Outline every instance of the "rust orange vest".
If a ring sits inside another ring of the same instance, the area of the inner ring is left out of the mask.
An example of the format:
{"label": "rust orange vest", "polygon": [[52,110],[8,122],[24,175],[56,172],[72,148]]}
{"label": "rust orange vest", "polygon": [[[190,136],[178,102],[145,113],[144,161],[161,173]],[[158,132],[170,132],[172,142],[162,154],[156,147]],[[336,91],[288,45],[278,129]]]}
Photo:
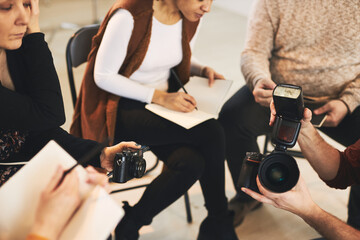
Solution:
{"label": "rust orange vest", "polygon": [[[130,77],[140,66],[146,54],[150,40],[153,12],[153,0],[118,0],[111,8],[105,17],[100,27],[98,32],[93,39],[91,52],[88,57],[88,61],[74,113],[70,133],[76,136],[101,142],[108,137],[113,140],[116,122],[117,105],[120,97],[102,90],[95,85],[93,74],[96,55],[108,22],[114,12],[120,8],[127,9],[132,15],[134,19],[134,27],[127,50],[127,54],[121,67],[118,73],[126,77]],[[184,85],[189,79],[190,75],[190,65],[191,51],[189,43],[196,31],[199,22],[191,22],[183,17],[182,40],[183,58],[181,63],[176,68],[176,72]]]}

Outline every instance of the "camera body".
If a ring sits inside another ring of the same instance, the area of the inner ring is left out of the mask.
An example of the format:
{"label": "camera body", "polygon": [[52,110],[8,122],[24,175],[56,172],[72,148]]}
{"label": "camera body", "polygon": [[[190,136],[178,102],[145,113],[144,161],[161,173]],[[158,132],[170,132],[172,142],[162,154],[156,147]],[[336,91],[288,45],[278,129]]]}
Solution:
{"label": "camera body", "polygon": [[113,174],[112,181],[119,183],[124,183],[134,178],[141,178],[145,174],[146,166],[146,162],[143,157],[143,153],[149,149],[147,147],[143,147],[139,149],[125,149],[120,153],[116,153],[115,155],[113,169]]}
{"label": "camera body", "polygon": [[302,119],[304,108],[303,96],[301,87],[287,84],[278,84],[273,91],[273,99],[276,111],[276,117],[272,134],[272,142],[275,146],[275,150],[268,155],[264,155],[256,152],[248,152],[243,161],[237,185],[238,188],[245,187],[258,192],[258,188],[256,182],[256,177],[258,175],[261,185],[270,191],[279,193],[288,191],[294,187],[297,183],[299,178],[299,170],[296,162],[294,158],[286,153],[287,148],[292,147],[296,144],[301,125],[300,120]]}
{"label": "camera body", "polygon": [[260,181],[261,185],[270,191],[280,193],[288,191],[294,187],[297,183],[299,178],[299,170],[296,162],[294,158],[284,152],[275,150],[268,155],[264,155],[260,153],[254,152],[247,152],[244,161],[243,161],[241,170],[237,185],[239,188],[243,187],[251,189],[259,193],[258,187],[256,181],[256,176],[258,176]]}

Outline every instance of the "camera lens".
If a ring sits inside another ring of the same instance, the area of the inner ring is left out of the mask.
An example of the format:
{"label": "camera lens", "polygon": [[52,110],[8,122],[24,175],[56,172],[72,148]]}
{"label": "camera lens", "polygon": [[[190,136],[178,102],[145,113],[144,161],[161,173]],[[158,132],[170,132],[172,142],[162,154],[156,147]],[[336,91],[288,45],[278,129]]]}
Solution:
{"label": "camera lens", "polygon": [[142,158],[137,158],[134,162],[134,177],[136,178],[140,178],[145,174],[146,166],[146,161]]}
{"label": "camera lens", "polygon": [[264,160],[260,164],[258,173],[259,179],[262,185],[267,189],[271,191],[280,193],[288,191],[294,187],[298,181],[299,177],[299,170],[296,162],[294,158],[289,155],[285,153],[280,152],[276,152],[266,156]]}
{"label": "camera lens", "polygon": [[281,184],[288,179],[288,174],[289,170],[285,168],[285,166],[278,163],[275,163],[267,169],[266,174],[266,176],[270,183],[274,184],[275,185],[279,185]]}

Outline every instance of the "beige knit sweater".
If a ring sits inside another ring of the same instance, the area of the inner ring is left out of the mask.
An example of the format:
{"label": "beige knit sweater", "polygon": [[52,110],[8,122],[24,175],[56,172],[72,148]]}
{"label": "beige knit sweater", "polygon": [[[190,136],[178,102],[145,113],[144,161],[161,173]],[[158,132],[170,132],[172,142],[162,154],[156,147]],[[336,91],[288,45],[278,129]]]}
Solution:
{"label": "beige knit sweater", "polygon": [[360,104],[360,0],[256,0],[249,22],[245,48],[242,54],[241,63],[242,71],[250,90],[258,80],[264,78],[272,79],[276,83],[288,83],[301,86],[305,96],[325,99],[340,99],[344,101],[351,112]]}

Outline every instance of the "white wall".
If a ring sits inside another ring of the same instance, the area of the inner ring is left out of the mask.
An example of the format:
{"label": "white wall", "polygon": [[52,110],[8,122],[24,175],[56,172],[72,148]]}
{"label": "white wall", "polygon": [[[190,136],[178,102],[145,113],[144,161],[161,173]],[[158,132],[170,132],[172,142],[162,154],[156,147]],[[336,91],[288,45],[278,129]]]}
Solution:
{"label": "white wall", "polygon": [[254,1],[255,0],[214,0],[213,4],[215,6],[223,8],[227,10],[235,12],[244,16],[248,16],[250,9]]}

